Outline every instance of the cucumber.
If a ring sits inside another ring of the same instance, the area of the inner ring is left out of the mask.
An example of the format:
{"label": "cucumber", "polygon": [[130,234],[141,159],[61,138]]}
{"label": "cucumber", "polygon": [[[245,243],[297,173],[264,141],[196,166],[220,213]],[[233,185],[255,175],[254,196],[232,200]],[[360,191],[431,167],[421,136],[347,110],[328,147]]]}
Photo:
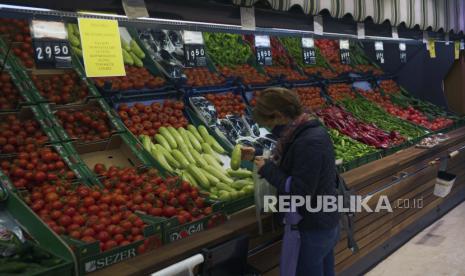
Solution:
{"label": "cucumber", "polygon": [[216,187],[211,187],[210,190],[211,195],[212,194],[216,194],[214,195],[218,194],[218,189]]}
{"label": "cucumber", "polygon": [[124,49],[122,49],[123,56],[123,60],[125,64],[132,65],[134,64],[134,60],[130,54]]}
{"label": "cucumber", "polygon": [[83,54],[81,49],[77,47],[71,46],[73,47],[71,47],[75,54],[80,57],[83,57]]}
{"label": "cucumber", "polygon": [[221,191],[218,191],[218,196],[219,194],[218,198],[222,201],[230,201],[232,199],[229,192],[223,190],[219,190]]}
{"label": "cucumber", "polygon": [[188,131],[182,127],[181,127],[177,129],[177,131],[180,135],[182,139],[188,148],[194,148],[191,142],[191,140],[188,135]]}
{"label": "cucumber", "polygon": [[236,191],[232,188],[232,187],[224,183],[220,182],[221,183],[217,183],[216,187],[220,190],[224,190],[230,192]]}
{"label": "cucumber", "polygon": [[182,137],[174,127],[171,126],[167,127],[167,128],[170,133],[175,140],[178,146],[183,145],[185,143]]}
{"label": "cucumber", "polygon": [[160,134],[156,134],[154,137],[157,142],[167,150],[170,151],[172,150],[170,145],[164,136]]}
{"label": "cucumber", "polygon": [[129,53],[131,56],[134,62],[134,65],[138,67],[142,67],[144,66],[142,60],[133,52],[129,52]]}
{"label": "cucumber", "polygon": [[206,177],[208,180],[210,184],[210,186],[215,186],[221,181],[218,178],[208,172],[207,170],[199,168]]}
{"label": "cucumber", "polygon": [[209,165],[204,168],[205,170],[217,178],[224,183],[228,184],[228,185],[233,183],[233,180],[224,174],[223,174],[222,170],[218,170],[216,167]]}
{"label": "cucumber", "polygon": [[165,157],[161,152],[154,150],[156,151],[151,151],[152,154],[155,159],[161,166],[161,167],[170,172],[173,172],[174,169],[170,166]]}
{"label": "cucumber", "polygon": [[232,187],[237,190],[241,190],[243,188],[248,185],[253,185],[253,181],[249,180],[248,180],[242,179],[244,180],[239,180],[235,181],[231,184],[231,188]]}
{"label": "cucumber", "polygon": [[155,144],[152,148],[152,150],[156,150],[162,152],[169,164],[177,168],[182,168],[181,164],[174,158],[172,154],[161,145],[159,144]]}
{"label": "cucumber", "polygon": [[77,36],[80,36],[80,33],[78,24],[70,24],[73,28],[74,29],[73,33]]}
{"label": "cucumber", "polygon": [[122,49],[128,52],[132,51],[131,50],[131,49],[128,43],[122,38],[121,39],[121,45]]}
{"label": "cucumber", "polygon": [[232,152],[230,164],[231,169],[234,170],[238,170],[240,166],[241,162],[241,145],[239,144],[237,144],[234,148]]}
{"label": "cucumber", "polygon": [[208,143],[202,143],[201,145],[204,153],[208,154],[212,156],[221,164],[223,163],[217,154]]}
{"label": "cucumber", "polygon": [[199,186],[196,180],[185,170],[181,172],[181,175],[180,173],[182,179],[190,183],[192,186],[199,187]]}
{"label": "cucumber", "polygon": [[205,142],[199,132],[196,127],[192,125],[188,125],[187,128],[189,132],[190,132],[196,137],[199,142],[200,143],[201,143]]}
{"label": "cucumber", "polygon": [[171,153],[176,160],[180,163],[181,168],[187,168],[189,166],[189,162],[188,161],[182,153],[182,152],[176,149],[171,152]]}
{"label": "cucumber", "polygon": [[68,33],[68,38],[70,35],[74,35],[74,30],[72,25],[70,24],[66,24],[66,28]]}
{"label": "cucumber", "polygon": [[145,135],[140,135],[139,137],[143,145],[144,149],[148,151],[149,152],[151,152],[152,147],[152,143],[149,136]]}
{"label": "cucumber", "polygon": [[191,154],[189,150],[186,145],[182,144],[179,144],[179,149],[184,156],[187,160],[190,163],[194,164],[197,162]]}
{"label": "cucumber", "polygon": [[234,178],[238,178],[240,179],[247,178],[251,178],[252,176],[252,172],[248,170],[239,168],[238,170],[227,169],[227,171],[228,175]]}
{"label": "cucumber", "polygon": [[145,58],[145,54],[134,39],[130,41],[129,45],[131,50],[137,57],[141,59]]}
{"label": "cucumber", "polygon": [[80,47],[80,43],[81,45],[79,38],[78,38],[73,34],[68,34],[68,39],[71,45],[72,46],[76,47]]}
{"label": "cucumber", "polygon": [[205,142],[209,142],[207,140],[210,136],[209,132],[208,131],[205,126],[201,125],[200,124],[197,128],[202,138]]}
{"label": "cucumber", "polygon": [[209,136],[206,141],[211,146],[213,150],[220,154],[226,153],[223,147],[212,137],[214,136]]}
{"label": "cucumber", "polygon": [[250,185],[247,185],[240,190],[243,191],[247,194],[252,194],[254,191],[254,187]]}
{"label": "cucumber", "polygon": [[200,152],[202,152],[202,148],[201,144],[197,139],[194,134],[193,135],[190,131],[186,131],[185,133],[190,142],[192,147],[197,151]]}
{"label": "cucumber", "polygon": [[160,134],[166,139],[169,144],[171,149],[175,149],[178,148],[177,142],[171,134],[169,130],[165,127],[160,127],[159,130]]}
{"label": "cucumber", "polygon": [[190,149],[191,154],[193,158],[194,158],[196,162],[195,163],[200,167],[204,168],[204,167],[208,166],[208,162],[204,160],[204,159],[200,153],[199,153],[194,149]]}
{"label": "cucumber", "polygon": [[224,170],[224,168],[219,164],[215,158],[208,154],[202,154],[202,156],[207,163],[212,166],[218,169],[219,170]]}
{"label": "cucumber", "polygon": [[191,174],[201,187],[208,190],[210,187],[210,183],[207,177],[203,174],[201,170],[194,165],[192,164],[190,164],[187,169],[190,174]]}

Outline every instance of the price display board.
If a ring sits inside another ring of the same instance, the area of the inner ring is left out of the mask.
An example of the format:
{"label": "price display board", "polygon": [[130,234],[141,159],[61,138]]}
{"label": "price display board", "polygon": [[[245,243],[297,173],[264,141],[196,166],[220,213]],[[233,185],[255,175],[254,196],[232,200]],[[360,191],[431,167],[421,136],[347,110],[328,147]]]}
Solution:
{"label": "price display board", "polygon": [[271,48],[270,39],[268,35],[256,35],[255,38],[255,45],[257,62],[261,65],[263,65],[267,66],[272,65],[272,55]]}
{"label": "price display board", "polygon": [[308,65],[312,65],[316,64],[316,51],[314,45],[314,38],[302,37],[302,48],[303,60],[304,64]]}
{"label": "price display board", "polygon": [[375,50],[376,60],[382,64],[384,63],[384,49],[383,42],[381,41],[376,41],[375,44]]}
{"label": "price display board", "polygon": [[67,37],[67,33],[63,22],[36,20],[31,20],[32,40],[34,51],[34,58],[37,69],[71,68],[72,68],[70,46]]}
{"label": "price display board", "polygon": [[340,55],[341,63],[344,64],[350,64],[350,47],[349,40],[341,40],[339,41],[340,51]]}
{"label": "price display board", "polygon": [[185,60],[185,67],[202,67],[206,66],[206,55],[204,45],[203,37],[201,32],[187,31],[183,31],[184,50]]}
{"label": "price display board", "polygon": [[407,59],[406,44],[404,43],[399,43],[400,58],[400,62],[403,63],[407,63]]}

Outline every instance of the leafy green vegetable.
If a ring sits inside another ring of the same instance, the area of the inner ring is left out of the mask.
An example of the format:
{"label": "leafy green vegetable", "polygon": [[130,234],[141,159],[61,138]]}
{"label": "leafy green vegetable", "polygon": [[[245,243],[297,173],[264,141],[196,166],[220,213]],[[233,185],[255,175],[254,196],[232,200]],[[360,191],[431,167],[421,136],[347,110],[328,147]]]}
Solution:
{"label": "leafy green vegetable", "polygon": [[240,64],[245,64],[251,56],[252,52],[250,48],[247,44],[242,41],[242,36],[237,34],[221,33],[212,33],[204,32],[203,34],[205,42],[205,46],[208,54],[215,64],[221,66],[229,66],[233,67]]}
{"label": "leafy green vegetable", "polygon": [[302,45],[301,38],[299,37],[280,37],[281,42],[298,65],[302,67],[311,66],[317,66],[329,68],[326,62],[322,56],[321,57],[320,50],[316,47],[315,46],[316,56],[316,64],[314,65],[308,65],[304,64],[303,60]]}

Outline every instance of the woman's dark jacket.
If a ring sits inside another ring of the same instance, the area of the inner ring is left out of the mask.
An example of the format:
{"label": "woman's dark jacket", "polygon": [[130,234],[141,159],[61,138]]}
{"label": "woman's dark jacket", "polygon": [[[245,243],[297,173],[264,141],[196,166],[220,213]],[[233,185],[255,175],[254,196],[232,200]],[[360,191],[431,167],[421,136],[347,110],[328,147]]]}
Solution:
{"label": "woman's dark jacket", "polygon": [[[300,195],[305,196],[310,195],[312,198],[312,207],[316,206],[316,195],[336,195],[336,178],[335,157],[332,143],[327,131],[323,128],[318,120],[310,120],[296,128],[291,138],[284,146],[281,160],[279,165],[269,159],[258,173],[267,180],[272,185],[276,187],[280,195],[286,194],[284,185],[288,177],[292,175],[291,191],[290,195]],[[336,212],[327,213],[321,212],[309,213],[304,206],[299,208],[299,213],[304,217],[299,224],[299,230],[322,229],[327,229],[335,227],[339,221],[339,214]],[[279,133],[273,133],[279,137]]]}

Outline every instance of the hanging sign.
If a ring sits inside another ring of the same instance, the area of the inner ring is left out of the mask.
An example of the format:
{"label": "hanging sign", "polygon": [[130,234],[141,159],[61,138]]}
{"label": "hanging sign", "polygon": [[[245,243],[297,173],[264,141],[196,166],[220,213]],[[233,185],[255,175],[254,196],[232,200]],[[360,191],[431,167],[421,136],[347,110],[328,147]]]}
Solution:
{"label": "hanging sign", "polygon": [[268,35],[256,35],[255,38],[255,45],[257,62],[261,65],[263,65],[267,66],[272,65],[272,57],[270,39]]}
{"label": "hanging sign", "polygon": [[465,41],[462,39],[460,42],[460,50],[464,50],[465,48]]}
{"label": "hanging sign", "polygon": [[450,40],[449,33],[446,33],[445,36],[445,45],[448,45],[446,46],[450,45]]}
{"label": "hanging sign", "polygon": [[255,16],[254,7],[241,7],[240,9],[241,21],[241,25],[243,29],[251,30],[255,30],[256,25],[255,20]]}
{"label": "hanging sign", "polygon": [[361,23],[357,23],[357,38],[360,39],[364,39],[365,37],[365,27],[363,22],[359,22]]}
{"label": "hanging sign", "polygon": [[400,58],[400,62],[402,63],[406,63],[407,62],[407,58],[406,45],[405,43],[399,43]]}
{"label": "hanging sign", "polygon": [[122,5],[124,10],[127,17],[133,19],[144,17],[149,17],[149,16],[144,0],[122,0]]}
{"label": "hanging sign", "polygon": [[454,56],[457,61],[460,57],[460,42],[458,41],[454,41]]}
{"label": "hanging sign", "polygon": [[376,60],[382,64],[384,64],[384,51],[383,42],[381,41],[376,41],[375,44],[375,50]]}
{"label": "hanging sign", "polygon": [[339,42],[340,51],[340,55],[341,63],[344,64],[350,64],[350,47],[349,40],[340,40]]}
{"label": "hanging sign", "polygon": [[429,39],[428,42],[428,49],[430,57],[431,58],[436,58],[435,41],[433,39]]}
{"label": "hanging sign", "polygon": [[397,27],[396,26],[392,26],[391,30],[392,32],[392,38],[397,39],[399,38],[398,31]]}
{"label": "hanging sign", "polygon": [[313,25],[314,23],[314,34],[319,35],[323,35],[323,17],[320,15],[316,15],[312,18],[314,18]]}
{"label": "hanging sign", "polygon": [[314,45],[314,39],[312,38],[306,37],[302,37],[302,46],[303,60],[304,64],[309,65],[316,64],[316,53]]}
{"label": "hanging sign", "polygon": [[78,18],[79,28],[80,32],[83,56],[86,75],[88,77],[126,76],[126,74],[123,59],[120,35],[117,21],[114,20],[83,18]]}
{"label": "hanging sign", "polygon": [[63,22],[32,20],[31,23],[32,41],[34,49],[34,58],[37,69],[71,68],[72,68],[71,55],[69,42],[67,38],[67,33]]}
{"label": "hanging sign", "polygon": [[204,46],[204,42],[203,37],[201,32],[187,31],[183,31],[184,50],[185,60],[185,67],[202,67],[206,66],[206,56]]}

